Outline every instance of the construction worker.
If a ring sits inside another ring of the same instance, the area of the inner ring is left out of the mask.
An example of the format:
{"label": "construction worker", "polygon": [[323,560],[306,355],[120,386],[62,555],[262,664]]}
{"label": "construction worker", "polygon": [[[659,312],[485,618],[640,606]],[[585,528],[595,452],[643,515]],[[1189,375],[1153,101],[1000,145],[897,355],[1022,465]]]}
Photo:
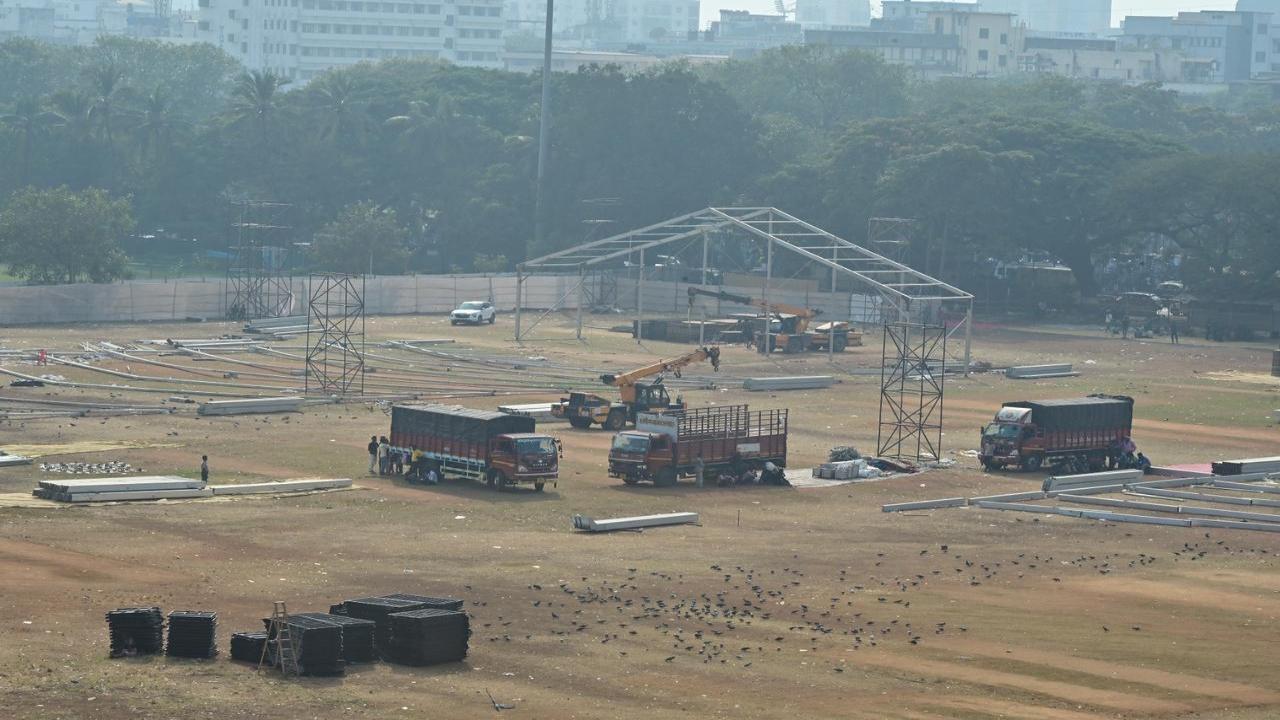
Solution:
{"label": "construction worker", "polygon": [[209,474],[208,455],[202,455],[202,461],[200,467],[202,486],[207,486],[209,478]]}
{"label": "construction worker", "polygon": [[704,481],[705,463],[700,453],[696,458],[694,462],[695,483],[697,488],[704,488]]}
{"label": "construction worker", "polygon": [[367,447],[369,457],[368,474],[374,474],[379,450],[379,443],[376,435],[371,437]]}
{"label": "construction worker", "polygon": [[389,442],[386,436],[380,436],[377,454],[379,469],[379,474],[384,475],[388,474],[390,467],[390,447]]}

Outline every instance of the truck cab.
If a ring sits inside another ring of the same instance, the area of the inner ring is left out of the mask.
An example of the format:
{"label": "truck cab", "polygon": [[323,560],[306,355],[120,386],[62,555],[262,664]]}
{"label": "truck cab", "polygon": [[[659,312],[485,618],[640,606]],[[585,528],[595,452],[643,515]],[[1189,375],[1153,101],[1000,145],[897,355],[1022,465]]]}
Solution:
{"label": "truck cab", "polygon": [[533,433],[510,433],[491,437],[490,462],[488,481],[492,484],[531,483],[540,491],[548,480],[554,484],[558,474],[559,445],[552,436]]}
{"label": "truck cab", "polygon": [[985,426],[982,430],[980,451],[979,456],[984,466],[991,469],[1008,465],[1022,465],[1030,458],[1024,457],[1025,443],[1035,439],[1035,427],[1032,421],[1032,410],[1029,408],[1005,406],[998,411],[993,422]]}
{"label": "truck cab", "polygon": [[672,438],[664,434],[636,430],[621,432],[614,436],[609,455],[609,475],[616,477],[620,477],[628,484],[634,484],[642,480],[666,480],[669,473],[671,484],[676,480],[672,460]]}

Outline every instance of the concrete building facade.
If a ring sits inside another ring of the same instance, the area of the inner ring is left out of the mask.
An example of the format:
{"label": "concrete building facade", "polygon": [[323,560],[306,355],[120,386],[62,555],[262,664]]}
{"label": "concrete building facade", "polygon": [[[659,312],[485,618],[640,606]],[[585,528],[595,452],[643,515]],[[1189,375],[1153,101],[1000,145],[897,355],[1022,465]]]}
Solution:
{"label": "concrete building facade", "polygon": [[222,48],[248,68],[268,70],[304,83],[329,68],[391,58],[436,58],[461,65],[498,68],[502,66],[504,20],[502,0],[420,0],[393,2],[366,0],[199,0],[198,37]]}
{"label": "concrete building facade", "polygon": [[1120,42],[1123,49],[1176,50],[1185,56],[1182,73],[1184,82],[1201,83],[1245,82],[1261,74],[1280,71],[1280,34],[1275,27],[1270,13],[1227,11],[1180,12],[1176,18],[1137,16],[1125,18]]}
{"label": "concrete building facade", "polygon": [[934,34],[951,35],[956,37],[958,46],[956,74],[963,76],[980,77],[992,77],[1009,75],[1017,71],[1017,56],[1023,46],[1025,28],[1014,15],[1006,13],[944,11],[928,13],[928,20]]}

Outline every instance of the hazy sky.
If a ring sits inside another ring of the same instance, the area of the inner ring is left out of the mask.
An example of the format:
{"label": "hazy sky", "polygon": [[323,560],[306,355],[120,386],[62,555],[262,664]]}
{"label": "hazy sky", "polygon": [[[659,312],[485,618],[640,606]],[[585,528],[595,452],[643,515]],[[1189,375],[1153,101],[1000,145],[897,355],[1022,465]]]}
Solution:
{"label": "hazy sky", "polygon": [[[1182,10],[1225,9],[1234,9],[1237,0],[1112,0],[1113,14],[1113,25],[1117,25],[1125,15],[1173,15]],[[708,22],[718,18],[719,9],[743,9],[758,12],[775,12],[775,0],[702,0],[701,11],[703,26]],[[878,14],[879,0],[872,0],[873,14]],[[789,7],[795,0],[786,0]],[[1061,0],[1066,3],[1072,0]]]}

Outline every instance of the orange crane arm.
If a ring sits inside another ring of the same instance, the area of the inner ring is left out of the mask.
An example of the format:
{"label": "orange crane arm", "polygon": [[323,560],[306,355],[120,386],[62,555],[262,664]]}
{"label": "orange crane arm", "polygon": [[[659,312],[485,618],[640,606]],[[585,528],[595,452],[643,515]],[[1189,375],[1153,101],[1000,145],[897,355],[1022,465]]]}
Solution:
{"label": "orange crane arm", "polygon": [[719,370],[719,347],[704,347],[678,357],[659,361],[618,375],[610,374],[601,375],[601,379],[604,384],[621,388],[635,384],[639,380],[655,375],[670,372],[679,377],[680,369],[690,364],[707,360],[711,362],[714,370]]}
{"label": "orange crane arm", "polygon": [[796,316],[799,320],[797,327],[797,334],[803,334],[807,329],[809,322],[821,314],[820,310],[779,303],[767,303],[762,300],[721,291],[711,291],[693,287],[688,288],[689,304],[693,304],[696,297],[701,296],[713,297],[725,301],[756,307],[775,314],[783,313]]}

